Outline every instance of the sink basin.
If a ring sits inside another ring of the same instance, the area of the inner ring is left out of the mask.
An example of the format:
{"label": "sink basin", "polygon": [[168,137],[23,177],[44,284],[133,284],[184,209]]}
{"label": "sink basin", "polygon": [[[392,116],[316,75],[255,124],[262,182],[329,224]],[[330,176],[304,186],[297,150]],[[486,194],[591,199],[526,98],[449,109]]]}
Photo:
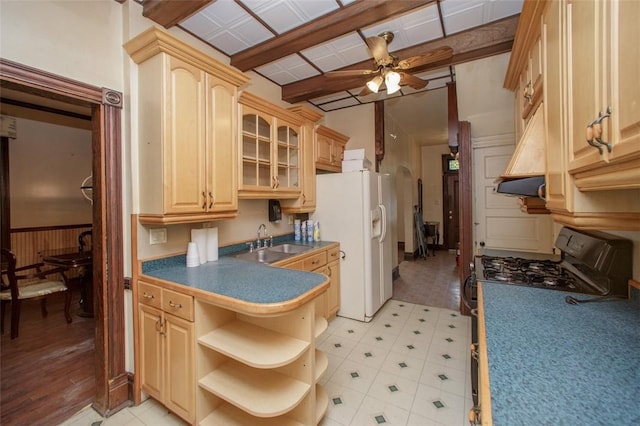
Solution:
{"label": "sink basin", "polygon": [[255,262],[268,264],[276,262],[284,259],[290,256],[290,254],[263,248],[252,252],[246,252],[233,256],[239,259]]}
{"label": "sink basin", "polygon": [[302,253],[308,251],[313,248],[309,246],[300,245],[296,244],[285,243],[281,244],[268,248],[269,252],[270,251],[289,254],[297,254]]}

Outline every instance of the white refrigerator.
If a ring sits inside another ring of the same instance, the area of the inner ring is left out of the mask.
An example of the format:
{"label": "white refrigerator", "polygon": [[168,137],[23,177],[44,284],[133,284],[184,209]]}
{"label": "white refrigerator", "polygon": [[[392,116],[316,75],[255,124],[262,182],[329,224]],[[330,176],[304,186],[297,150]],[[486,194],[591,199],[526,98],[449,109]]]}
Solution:
{"label": "white refrigerator", "polygon": [[392,251],[391,224],[388,222],[392,188],[390,176],[368,171],[356,171],[343,173],[317,175],[316,190],[316,211],[310,214],[310,219],[320,223],[322,240],[337,241],[345,255],[340,265],[341,279],[339,316],[369,322],[380,308],[392,296]]}

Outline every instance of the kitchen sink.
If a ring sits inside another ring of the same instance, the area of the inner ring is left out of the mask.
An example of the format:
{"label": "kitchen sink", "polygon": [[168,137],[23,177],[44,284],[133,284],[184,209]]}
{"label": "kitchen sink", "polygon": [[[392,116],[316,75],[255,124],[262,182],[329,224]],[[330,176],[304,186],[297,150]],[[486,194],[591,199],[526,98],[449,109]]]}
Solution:
{"label": "kitchen sink", "polygon": [[312,247],[303,245],[284,243],[268,248],[267,250],[275,252],[290,254],[297,254],[305,252],[314,248]]}
{"label": "kitchen sink", "polygon": [[270,249],[263,248],[249,252],[244,252],[233,256],[239,259],[255,262],[269,264],[285,259],[291,256],[291,254],[278,251],[273,251]]}

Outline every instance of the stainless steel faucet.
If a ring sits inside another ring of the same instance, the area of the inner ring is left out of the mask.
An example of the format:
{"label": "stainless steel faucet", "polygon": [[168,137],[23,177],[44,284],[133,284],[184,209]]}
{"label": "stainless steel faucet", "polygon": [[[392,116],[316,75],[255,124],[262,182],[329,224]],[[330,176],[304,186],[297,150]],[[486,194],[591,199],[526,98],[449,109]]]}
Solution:
{"label": "stainless steel faucet", "polygon": [[267,233],[267,229],[265,224],[261,224],[258,228],[257,235],[257,248],[258,248],[262,247],[261,234],[262,229],[264,232],[265,242],[264,240],[264,245],[266,248],[266,241]]}

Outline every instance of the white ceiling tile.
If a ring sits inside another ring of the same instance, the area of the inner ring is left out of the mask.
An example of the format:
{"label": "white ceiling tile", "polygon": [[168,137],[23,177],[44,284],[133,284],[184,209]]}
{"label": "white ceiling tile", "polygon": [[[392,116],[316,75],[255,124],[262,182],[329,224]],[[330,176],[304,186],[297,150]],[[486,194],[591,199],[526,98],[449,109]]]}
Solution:
{"label": "white ceiling tile", "polygon": [[218,0],[180,24],[183,27],[209,42],[227,55],[233,54],[273,37],[272,33],[231,0]]}
{"label": "white ceiling tile", "polygon": [[280,34],[304,24],[309,21],[328,13],[338,8],[338,4],[333,0],[307,0],[303,1],[297,0],[245,0],[244,3],[248,7],[266,23],[277,32]]}
{"label": "white ceiling tile", "polygon": [[521,12],[523,3],[523,0],[503,0],[501,1],[490,1],[488,5],[485,9],[486,13],[484,17],[484,22],[486,23],[497,20],[517,14]]}
{"label": "white ceiling tile", "polygon": [[390,31],[394,33],[394,39],[389,48],[391,52],[416,44],[439,38],[443,36],[441,28],[436,3],[432,5],[422,8],[410,13],[405,14],[398,18],[392,19],[366,28],[362,31],[365,37],[369,37],[378,35],[383,32]]}
{"label": "white ceiling tile", "polygon": [[415,75],[420,78],[426,80],[434,79],[438,78],[447,77],[450,75],[449,67],[421,73],[416,73]]}
{"label": "white ceiling tile", "polygon": [[305,50],[301,52],[304,56],[325,72],[346,66],[358,62],[366,60],[370,58],[370,54],[368,49],[360,36],[355,33],[351,33],[344,36],[334,39],[329,42]]}
{"label": "white ceiling tile", "polygon": [[451,35],[482,24],[484,19],[484,7],[486,2],[482,1],[458,0],[444,0],[441,4],[446,34]]}
{"label": "white ceiling tile", "polygon": [[491,0],[441,0],[441,6],[447,35],[453,34],[467,29],[520,13],[522,6],[523,0],[503,0],[499,1]]}
{"label": "white ceiling tile", "polygon": [[297,55],[291,55],[289,56],[256,69],[260,74],[272,80],[278,84],[282,85],[314,76],[320,74],[317,70],[311,66]]}

